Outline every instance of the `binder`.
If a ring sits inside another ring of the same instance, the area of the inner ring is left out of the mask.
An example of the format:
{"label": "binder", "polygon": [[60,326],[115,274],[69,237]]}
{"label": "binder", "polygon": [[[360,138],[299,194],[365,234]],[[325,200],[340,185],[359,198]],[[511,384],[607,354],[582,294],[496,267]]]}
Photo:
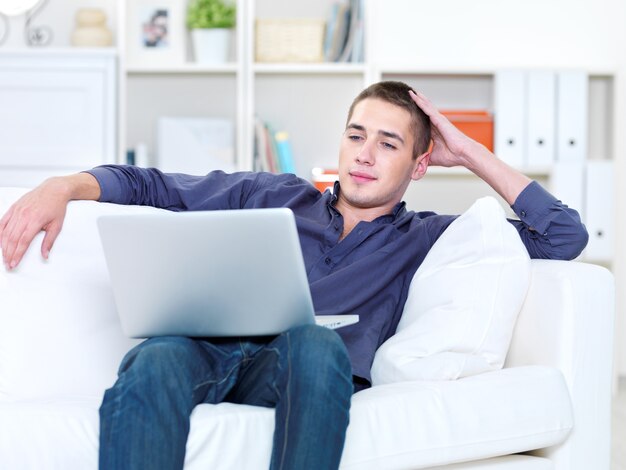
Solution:
{"label": "binder", "polygon": [[548,167],[555,161],[556,137],[555,123],[556,111],[556,74],[552,71],[537,71],[529,71],[528,77],[527,152],[526,165],[531,168]]}
{"label": "binder", "polygon": [[553,165],[550,181],[550,192],[558,199],[568,206],[578,211],[583,221],[585,220],[584,188],[585,182],[585,162],[558,162]]}
{"label": "binder", "polygon": [[589,235],[589,241],[584,253],[585,259],[593,261],[611,261],[613,254],[614,248],[614,224],[613,220],[614,204],[613,161],[608,160],[592,160],[587,162],[585,201],[585,222]]}
{"label": "binder", "polygon": [[495,130],[494,146],[496,155],[505,162],[515,167],[520,168],[524,166],[525,145],[526,101],[526,74],[521,70],[504,70],[496,72],[495,79],[495,120],[494,124]]}
{"label": "binder", "polygon": [[562,162],[582,162],[586,159],[587,147],[588,91],[588,81],[586,73],[582,71],[563,71],[558,73],[557,100],[557,161]]}

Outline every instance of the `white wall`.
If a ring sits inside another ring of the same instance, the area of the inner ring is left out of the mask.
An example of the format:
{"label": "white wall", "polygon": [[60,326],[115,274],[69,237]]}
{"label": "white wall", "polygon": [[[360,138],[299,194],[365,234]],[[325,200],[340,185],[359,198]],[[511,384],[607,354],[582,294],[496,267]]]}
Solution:
{"label": "white wall", "polygon": [[406,62],[465,66],[540,66],[557,67],[580,66],[605,68],[616,66],[624,55],[626,4],[623,0],[384,0],[374,0],[375,14],[373,51],[376,57],[392,63]]}

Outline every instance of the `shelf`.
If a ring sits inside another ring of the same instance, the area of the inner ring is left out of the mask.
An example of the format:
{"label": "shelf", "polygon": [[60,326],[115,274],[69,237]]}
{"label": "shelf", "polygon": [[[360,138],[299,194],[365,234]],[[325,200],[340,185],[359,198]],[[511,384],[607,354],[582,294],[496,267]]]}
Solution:
{"label": "shelf", "polygon": [[162,65],[147,65],[127,64],[126,68],[126,72],[130,74],[236,74],[238,67],[236,63],[232,63],[213,65],[190,63],[185,63],[185,64],[166,66]]}
{"label": "shelf", "polygon": [[[376,66],[376,72],[382,75],[438,75],[461,76],[494,76],[498,70],[506,69],[508,67],[496,66],[477,66],[469,65],[459,66],[454,64],[450,65],[442,64],[422,64],[413,66],[409,66],[402,64],[382,64]],[[585,69],[590,77],[613,77],[617,72],[610,68],[582,66],[578,69]],[[537,70],[554,70],[554,68],[548,67],[536,67]],[[576,70],[576,67],[562,68],[564,67],[557,67],[558,70]],[[528,71],[534,68],[524,67]]]}
{"label": "shelf", "polygon": [[109,57],[113,57],[117,55],[117,49],[113,47],[102,47],[96,48],[88,47],[43,47],[39,48],[31,47],[20,47],[18,48],[4,48],[0,49],[0,55],[5,56],[40,56],[44,58],[53,58],[61,56],[66,57],[79,57],[86,56],[90,58],[96,56]]}
{"label": "shelf", "polygon": [[334,74],[338,75],[347,74],[364,74],[366,70],[364,63],[329,63],[257,63],[253,64],[253,72],[260,74]]}
{"label": "shelf", "polygon": [[[470,176],[476,176],[470,171],[463,167],[450,167],[452,168],[434,166],[430,166],[427,171],[426,175],[446,177],[454,177],[459,176],[463,177]],[[546,166],[547,167],[537,167],[515,168],[518,171],[528,176],[550,176],[552,169]]]}

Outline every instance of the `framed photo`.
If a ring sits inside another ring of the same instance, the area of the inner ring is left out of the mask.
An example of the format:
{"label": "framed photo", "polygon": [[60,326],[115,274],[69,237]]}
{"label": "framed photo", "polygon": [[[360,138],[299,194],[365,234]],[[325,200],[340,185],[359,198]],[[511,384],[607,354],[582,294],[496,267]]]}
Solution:
{"label": "framed photo", "polygon": [[130,0],[128,6],[126,39],[129,65],[134,66],[154,66],[179,65],[185,62],[186,52],[185,2],[178,0]]}

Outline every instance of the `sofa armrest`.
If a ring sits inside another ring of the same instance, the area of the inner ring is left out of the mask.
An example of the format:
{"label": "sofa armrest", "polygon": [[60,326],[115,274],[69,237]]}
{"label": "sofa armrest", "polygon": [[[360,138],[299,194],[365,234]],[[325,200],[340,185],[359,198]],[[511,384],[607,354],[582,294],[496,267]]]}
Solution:
{"label": "sofa armrest", "polygon": [[610,468],[610,420],[613,342],[614,302],[614,276],[604,267],[584,263],[561,261],[533,260],[530,287],[516,325],[505,367],[528,365],[546,365],[558,368],[562,373],[568,386],[573,406],[575,427],[565,444],[538,452],[555,460],[555,469],[566,468],[573,470],[593,468]]}

